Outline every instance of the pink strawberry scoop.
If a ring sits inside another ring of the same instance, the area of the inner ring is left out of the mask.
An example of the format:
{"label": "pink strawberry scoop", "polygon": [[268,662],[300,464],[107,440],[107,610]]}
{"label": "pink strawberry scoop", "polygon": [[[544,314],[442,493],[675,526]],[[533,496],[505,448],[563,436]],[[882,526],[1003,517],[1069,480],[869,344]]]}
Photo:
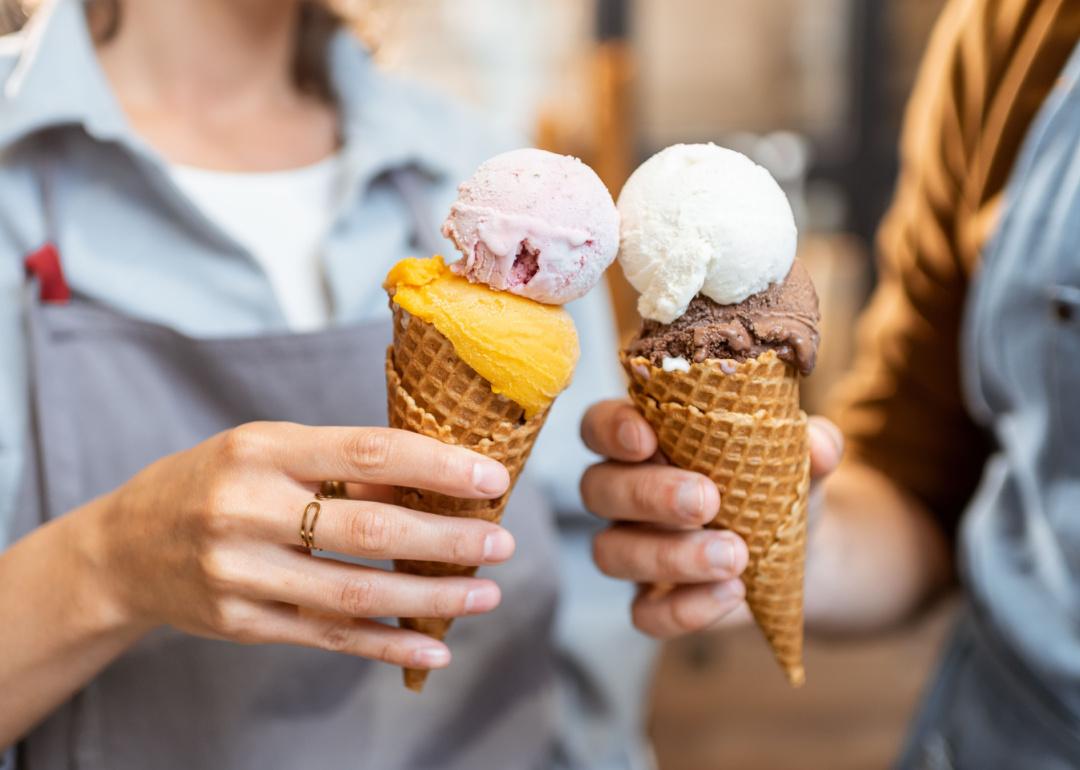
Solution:
{"label": "pink strawberry scoop", "polygon": [[461,187],[441,232],[452,240],[463,258],[450,266],[454,272],[472,281],[548,304],[562,304],[582,296],[595,285],[615,257],[619,246],[619,216],[609,192],[593,170],[576,158],[535,149],[520,149],[496,156],[483,163]]}

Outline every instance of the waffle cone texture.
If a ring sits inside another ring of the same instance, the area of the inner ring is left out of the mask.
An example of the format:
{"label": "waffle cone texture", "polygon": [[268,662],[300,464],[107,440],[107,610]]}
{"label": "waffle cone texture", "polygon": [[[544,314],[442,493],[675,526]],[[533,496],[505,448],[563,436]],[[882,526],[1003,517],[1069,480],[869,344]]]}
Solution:
{"label": "waffle cone texture", "polygon": [[662,370],[643,358],[621,357],[628,375],[630,397],[658,435],[660,449],[674,465],[706,475],[717,484],[721,497],[720,512],[707,527],[733,530],[747,542],[750,562],[742,575],[748,606],[793,687],[804,684],[803,651],[803,591],[809,484],[809,458],[806,414],[799,409],[798,372],[769,351],[756,358],[741,362],[711,359],[691,365],[689,372]]}
{"label": "waffle cone texture", "polygon": [[[501,497],[490,500],[469,500],[412,488],[395,488],[395,504],[420,511],[499,522],[509,497],[546,418],[547,410],[527,419],[521,406],[493,392],[488,382],[459,358],[450,342],[436,328],[393,305],[393,343],[387,350],[386,367],[389,426],[409,430],[452,444],[463,446],[502,463],[510,474],[510,487]],[[397,572],[428,576],[474,576],[476,567],[422,561],[396,560],[394,565]],[[442,641],[453,621],[440,618],[399,618],[400,625]],[[405,686],[418,692],[423,688],[428,670],[404,669]]]}

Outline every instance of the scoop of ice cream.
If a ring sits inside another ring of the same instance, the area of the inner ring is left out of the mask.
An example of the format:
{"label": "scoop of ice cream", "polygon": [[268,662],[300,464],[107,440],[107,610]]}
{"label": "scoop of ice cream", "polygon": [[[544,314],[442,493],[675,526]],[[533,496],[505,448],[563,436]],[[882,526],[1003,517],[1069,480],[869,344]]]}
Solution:
{"label": "scoop of ice cream", "polygon": [[739,361],[755,358],[768,350],[775,350],[779,358],[790,363],[807,376],[814,368],[819,338],[818,326],[820,319],[817,296],[808,273],[800,261],[795,261],[785,279],[735,305],[721,305],[700,294],[691,301],[686,312],[669,324],[646,320],[639,335],[628,346],[629,355],[646,357],[657,367],[689,369],[689,363],[699,363],[707,359],[732,359]]}
{"label": "scoop of ice cream", "polygon": [[684,313],[693,298],[700,293],[722,305],[738,303],[786,277],[794,259],[797,234],[792,211],[784,193],[767,171],[740,153],[710,144],[673,145],[652,156],[630,176],[619,197],[618,208],[622,221],[620,263],[628,280],[640,294],[638,309],[643,318],[669,323]]}
{"label": "scoop of ice cream", "polygon": [[593,287],[618,253],[619,215],[605,186],[591,168],[578,159],[536,149],[520,149],[496,156],[483,163],[471,178],[459,186],[459,195],[442,227],[442,233],[453,241],[463,258],[452,266],[454,272],[474,282],[550,304],[562,304],[582,296]]}
{"label": "scoop of ice cream", "polygon": [[451,273],[440,255],[428,259],[411,258],[400,261],[391,269],[384,283],[392,301],[414,316],[431,324],[450,341],[459,357],[489,382],[494,392],[505,396],[520,405],[528,418],[545,409],[569,383],[579,355],[579,343],[573,320],[564,309],[539,303],[473,283]]}

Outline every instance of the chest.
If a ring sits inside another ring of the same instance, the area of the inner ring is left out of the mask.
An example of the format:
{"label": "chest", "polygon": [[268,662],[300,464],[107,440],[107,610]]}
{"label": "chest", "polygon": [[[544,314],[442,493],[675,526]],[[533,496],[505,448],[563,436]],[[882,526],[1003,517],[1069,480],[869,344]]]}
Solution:
{"label": "chest", "polygon": [[[23,202],[30,222],[22,228],[27,253],[47,240],[57,245],[68,282],[75,294],[133,317],[165,325],[195,336],[227,336],[283,331],[287,325],[269,276],[248,248],[202,210],[162,169],[123,148],[95,146],[93,153],[80,145],[86,138],[68,134],[39,161],[38,183]],[[439,192],[432,186],[419,190],[423,205],[408,201],[390,173],[370,178],[343,170],[340,199],[314,251],[326,281],[333,322],[367,321],[387,316],[381,283],[387,269],[398,259],[415,254],[417,239],[437,233],[438,222],[430,215],[419,221],[417,211],[428,212],[427,200]]]}

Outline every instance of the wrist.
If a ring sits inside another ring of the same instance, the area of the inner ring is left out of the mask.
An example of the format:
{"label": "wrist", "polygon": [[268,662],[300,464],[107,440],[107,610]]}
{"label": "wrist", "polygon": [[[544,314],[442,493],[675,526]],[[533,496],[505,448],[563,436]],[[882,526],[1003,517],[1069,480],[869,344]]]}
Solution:
{"label": "wrist", "polygon": [[96,635],[123,635],[137,638],[151,629],[154,624],[140,614],[129,600],[128,582],[117,559],[113,559],[109,541],[109,534],[115,520],[112,509],[115,504],[115,495],[111,494],[97,499],[72,512],[62,520],[68,527],[66,534],[74,577],[73,596],[75,611],[79,613],[89,632]]}

